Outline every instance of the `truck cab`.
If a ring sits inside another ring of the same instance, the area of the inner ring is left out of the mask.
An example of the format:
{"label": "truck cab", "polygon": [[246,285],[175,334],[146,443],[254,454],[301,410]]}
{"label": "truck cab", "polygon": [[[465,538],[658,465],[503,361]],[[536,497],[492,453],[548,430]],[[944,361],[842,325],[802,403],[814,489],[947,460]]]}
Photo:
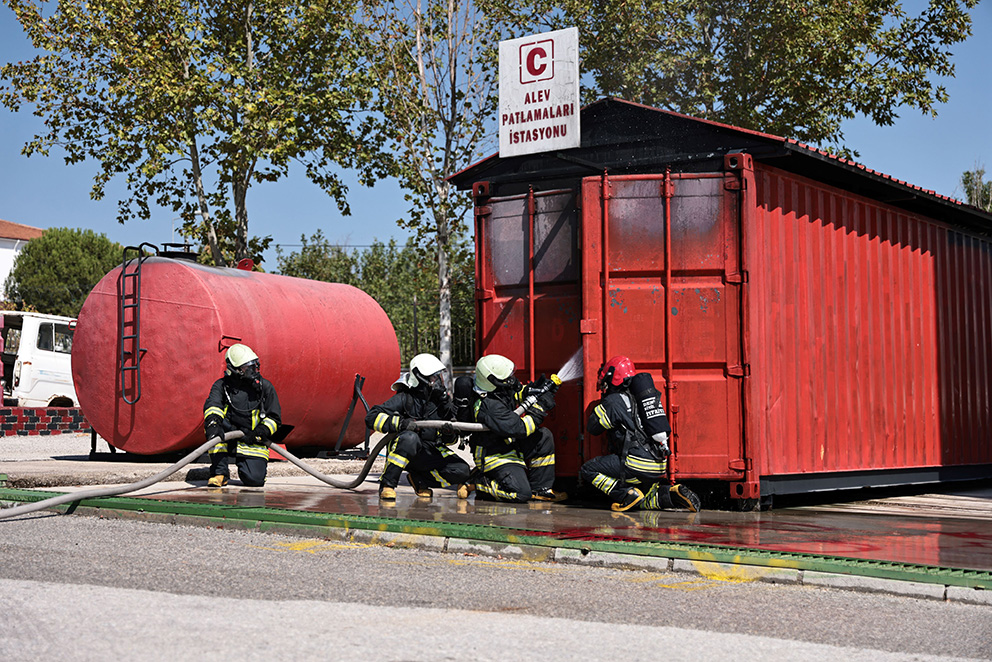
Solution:
{"label": "truck cab", "polygon": [[71,355],[75,318],[34,313],[2,311],[2,373],[3,397],[6,404],[24,407],[72,407],[78,403],[72,380],[71,365]]}

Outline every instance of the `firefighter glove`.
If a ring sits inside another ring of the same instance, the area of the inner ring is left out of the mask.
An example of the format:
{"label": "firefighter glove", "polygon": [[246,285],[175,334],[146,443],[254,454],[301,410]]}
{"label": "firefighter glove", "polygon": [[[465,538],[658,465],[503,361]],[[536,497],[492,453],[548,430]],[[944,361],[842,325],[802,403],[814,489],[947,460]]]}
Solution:
{"label": "firefighter glove", "polygon": [[398,431],[412,430],[416,428],[416,420],[412,418],[402,418],[399,423],[398,427]]}
{"label": "firefighter glove", "polygon": [[533,419],[536,426],[540,426],[547,414],[547,413],[540,405],[535,403],[526,409],[525,413]]}
{"label": "firefighter glove", "polygon": [[537,404],[546,412],[548,412],[555,407],[555,394],[550,390],[546,390],[538,397]]}
{"label": "firefighter glove", "polygon": [[205,438],[210,439],[214,437],[220,437],[220,440],[223,441],[223,430],[220,424],[213,422],[205,426]]}
{"label": "firefighter glove", "polygon": [[457,439],[457,434],[452,424],[450,423],[446,423],[440,427],[440,442],[446,445],[452,445]]}

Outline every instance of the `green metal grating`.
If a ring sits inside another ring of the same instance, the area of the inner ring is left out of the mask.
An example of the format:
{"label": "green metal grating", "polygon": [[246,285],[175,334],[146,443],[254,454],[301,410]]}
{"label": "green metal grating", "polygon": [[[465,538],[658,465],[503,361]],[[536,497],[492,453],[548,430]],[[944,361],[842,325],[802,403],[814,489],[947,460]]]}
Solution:
{"label": "green metal grating", "polygon": [[[184,516],[265,528],[265,523],[300,526],[315,529],[356,529],[414,535],[421,535],[520,545],[637,555],[645,557],[673,558],[713,563],[811,571],[975,588],[992,589],[992,572],[804,553],[795,553],[661,540],[655,541],[628,540],[606,536],[576,539],[545,532],[527,531],[489,525],[400,519],[359,515],[334,514],[280,509],[180,502],[127,497],[111,497],[84,500],[54,507],[56,511],[71,512],[80,507],[99,509],[103,515],[115,511]],[[32,503],[52,497],[57,493],[0,488],[0,501]]]}

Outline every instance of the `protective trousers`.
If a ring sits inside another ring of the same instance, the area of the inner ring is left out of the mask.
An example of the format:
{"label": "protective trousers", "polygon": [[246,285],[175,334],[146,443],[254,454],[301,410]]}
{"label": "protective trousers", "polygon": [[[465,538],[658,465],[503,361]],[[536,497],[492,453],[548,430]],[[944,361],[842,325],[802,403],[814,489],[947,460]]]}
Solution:
{"label": "protective trousers", "polygon": [[635,449],[624,458],[616,454],[606,455],[594,458],[584,463],[580,469],[580,476],[583,483],[591,485],[605,494],[615,503],[622,501],[629,487],[634,486],[642,490],[648,497],[639,505],[643,509],[663,509],[672,507],[667,488],[659,490],[659,484],[665,477],[667,462],[658,462],[646,452],[640,453]]}
{"label": "protective trousers", "polygon": [[[525,503],[530,500],[533,493],[551,489],[555,479],[554,462],[554,445],[552,433],[545,428],[540,428],[531,435],[514,443],[513,454],[490,455],[484,452],[476,455],[477,467],[483,468],[483,476],[475,483],[479,495],[500,501]],[[493,462],[493,457],[498,457],[502,462]]]}
{"label": "protective trousers", "polygon": [[234,457],[241,482],[247,486],[259,487],[264,485],[267,472],[267,462],[266,458],[241,456],[228,451],[209,452],[211,462],[210,475],[222,475],[229,478],[230,474],[229,465],[231,457]]}
{"label": "protective trousers", "polygon": [[470,472],[470,466],[446,446],[439,446],[422,440],[417,432],[405,431],[400,433],[389,447],[385,468],[380,478],[380,485],[396,488],[404,470],[408,471],[420,485],[443,488],[467,482]]}

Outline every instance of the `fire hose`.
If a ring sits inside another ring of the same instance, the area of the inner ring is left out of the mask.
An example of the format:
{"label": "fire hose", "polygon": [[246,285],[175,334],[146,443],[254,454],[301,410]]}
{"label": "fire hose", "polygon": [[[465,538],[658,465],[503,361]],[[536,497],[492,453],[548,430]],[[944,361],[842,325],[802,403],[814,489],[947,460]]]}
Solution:
{"label": "fire hose", "polygon": [[[0,510],[0,520],[40,511],[55,506],[87,499],[122,495],[148,487],[164,480],[201,456],[222,440],[215,435],[174,464],[152,476],[130,484],[89,489],[61,495],[33,503]],[[394,440],[398,433],[388,433],[379,440],[370,452],[365,464],[357,476],[350,480],[339,480],[313,469],[283,447],[277,445],[276,452],[313,477],[333,487],[341,489],[353,489],[364,482],[380,451]],[[435,420],[413,421],[410,429],[440,429],[449,426],[455,431],[466,433],[489,431],[482,424]],[[224,433],[223,441],[228,442],[240,439],[244,436],[240,430]],[[529,404],[536,401],[537,396],[532,394],[514,412],[521,416]],[[553,374],[547,388],[556,390],[561,381]],[[266,445],[271,448],[274,442],[266,441]]]}
{"label": "fire hose", "polygon": [[[164,480],[195,460],[212,447],[222,440],[216,436],[211,438],[177,462],[155,475],[130,484],[96,488],[59,495],[37,502],[0,510],[0,520],[35,512],[63,504],[94,498],[117,496],[143,489]],[[331,486],[342,489],[354,489],[364,481],[380,451],[396,437],[396,433],[388,433],[376,443],[360,473],[353,480],[339,480],[324,474],[308,466],[286,449],[277,446],[276,451],[305,472]],[[485,427],[479,424],[439,421],[417,421],[414,428],[425,429],[437,429],[450,424],[457,432],[475,432],[486,431]],[[243,437],[241,430],[224,433],[224,442],[234,441]],[[265,442],[272,448],[272,442]]]}

